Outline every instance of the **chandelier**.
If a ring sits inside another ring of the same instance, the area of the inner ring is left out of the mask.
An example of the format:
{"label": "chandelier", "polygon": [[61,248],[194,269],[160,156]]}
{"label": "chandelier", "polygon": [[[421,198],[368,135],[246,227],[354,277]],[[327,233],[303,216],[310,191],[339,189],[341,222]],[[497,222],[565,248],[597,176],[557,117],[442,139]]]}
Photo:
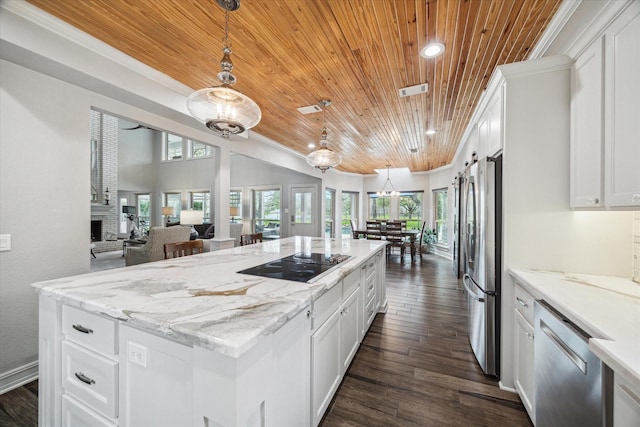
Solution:
{"label": "chandelier", "polygon": [[[326,126],[323,126],[321,134],[320,148],[306,156],[306,160],[308,164],[320,170],[323,174],[329,169],[338,166],[342,161],[341,156],[327,147],[327,133]],[[329,105],[331,105],[331,100],[320,100],[319,105],[323,107],[323,122],[324,120],[324,112]]]}
{"label": "chandelier", "polygon": [[229,12],[237,10],[240,5],[238,0],[217,0],[218,4],[225,10],[225,30],[223,56],[220,63],[222,71],[217,74],[217,79],[223,86],[206,88],[193,92],[187,99],[187,108],[193,117],[204,124],[210,129],[221,134],[223,138],[228,139],[231,134],[238,134],[257,125],[261,119],[261,112],[259,107],[252,99],[229,87],[237,82],[237,78],[232,74],[233,66],[231,59],[232,52],[229,41]]}
{"label": "chandelier", "polygon": [[399,196],[399,192],[395,190],[390,180],[389,175],[389,171],[390,165],[387,165],[387,179],[381,191],[379,191],[376,193],[378,197],[392,197]]}

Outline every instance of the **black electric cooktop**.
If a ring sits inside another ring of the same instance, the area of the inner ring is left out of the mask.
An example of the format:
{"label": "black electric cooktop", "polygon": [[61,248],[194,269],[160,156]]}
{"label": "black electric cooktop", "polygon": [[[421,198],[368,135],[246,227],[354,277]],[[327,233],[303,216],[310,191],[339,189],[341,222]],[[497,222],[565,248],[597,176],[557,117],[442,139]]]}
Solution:
{"label": "black electric cooktop", "polygon": [[322,274],[336,266],[338,264],[350,258],[350,255],[343,255],[339,254],[327,255],[320,253],[299,253],[276,260],[240,271],[238,273],[260,276],[285,280],[303,282],[307,282],[313,278]]}

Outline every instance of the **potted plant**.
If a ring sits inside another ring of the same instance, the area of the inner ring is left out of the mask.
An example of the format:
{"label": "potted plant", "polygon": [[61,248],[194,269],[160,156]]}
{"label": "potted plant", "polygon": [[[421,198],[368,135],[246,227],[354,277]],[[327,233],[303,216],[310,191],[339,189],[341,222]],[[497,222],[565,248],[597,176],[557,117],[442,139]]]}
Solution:
{"label": "potted plant", "polygon": [[425,229],[422,237],[423,241],[423,244],[426,244],[426,252],[427,254],[430,250],[430,246],[436,243],[437,243],[437,237],[435,229]]}

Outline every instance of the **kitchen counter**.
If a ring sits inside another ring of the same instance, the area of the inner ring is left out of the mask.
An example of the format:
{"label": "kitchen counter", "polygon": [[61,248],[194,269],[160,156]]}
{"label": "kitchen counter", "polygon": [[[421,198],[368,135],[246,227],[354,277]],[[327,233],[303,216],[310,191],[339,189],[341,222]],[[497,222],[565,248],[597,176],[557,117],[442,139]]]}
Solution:
{"label": "kitchen counter", "polygon": [[[239,357],[258,342],[259,337],[273,333],[307,306],[338,283],[375,251],[380,249],[385,243],[368,240],[330,239],[303,237],[292,237],[242,247],[53,280],[33,284],[41,294],[89,312],[104,314],[133,326],[190,346],[196,346],[215,351],[231,357]],[[259,277],[235,273],[241,270],[299,252],[316,252],[328,254],[346,254],[352,257],[324,274],[313,279],[311,284]]]}
{"label": "kitchen counter", "polygon": [[640,387],[640,286],[630,280],[617,277],[511,269],[511,276],[536,298],[545,300],[578,326],[593,337],[589,341],[589,349],[617,373]]}

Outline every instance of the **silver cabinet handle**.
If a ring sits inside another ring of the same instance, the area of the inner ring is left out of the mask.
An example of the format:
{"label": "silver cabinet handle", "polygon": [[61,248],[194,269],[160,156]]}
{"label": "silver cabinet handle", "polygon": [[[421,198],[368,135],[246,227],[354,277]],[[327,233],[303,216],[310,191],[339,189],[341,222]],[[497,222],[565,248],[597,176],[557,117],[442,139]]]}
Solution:
{"label": "silver cabinet handle", "polygon": [[583,372],[586,376],[586,362],[565,343],[561,340],[553,330],[542,320],[540,320],[540,325],[541,329],[562,352],[568,358]]}
{"label": "silver cabinet handle", "polygon": [[524,301],[518,297],[516,297],[517,302],[522,306],[524,307],[528,307],[528,304]]}
{"label": "silver cabinet handle", "polygon": [[307,310],[307,318],[315,318],[315,312],[316,314],[315,310],[309,310],[311,309]]}
{"label": "silver cabinet handle", "polygon": [[526,332],[527,339],[528,338],[532,340],[535,338],[534,334],[533,334]]}
{"label": "silver cabinet handle", "polygon": [[599,198],[595,197],[589,197],[587,200],[589,203],[590,204],[595,206],[599,205]]}
{"label": "silver cabinet handle", "polygon": [[76,372],[75,375],[80,381],[89,385],[95,384],[95,380],[86,376],[82,373],[80,372]]}
{"label": "silver cabinet handle", "polygon": [[93,330],[89,328],[87,328],[83,326],[78,324],[75,324],[71,326],[76,330],[82,333],[88,334],[92,334],[93,332]]}

